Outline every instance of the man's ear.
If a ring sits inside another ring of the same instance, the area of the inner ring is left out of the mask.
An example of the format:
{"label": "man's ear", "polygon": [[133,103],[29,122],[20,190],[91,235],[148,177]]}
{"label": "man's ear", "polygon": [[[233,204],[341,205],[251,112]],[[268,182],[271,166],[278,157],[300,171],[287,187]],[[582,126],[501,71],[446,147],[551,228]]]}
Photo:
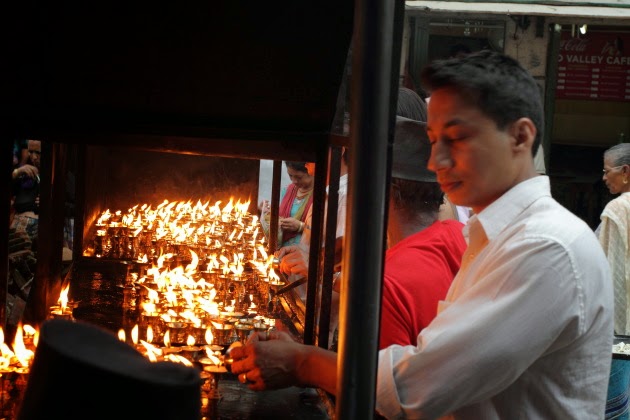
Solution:
{"label": "man's ear", "polygon": [[515,139],[514,147],[517,149],[525,149],[530,154],[537,132],[537,128],[531,119],[524,117],[514,122],[511,127],[510,132],[511,136]]}

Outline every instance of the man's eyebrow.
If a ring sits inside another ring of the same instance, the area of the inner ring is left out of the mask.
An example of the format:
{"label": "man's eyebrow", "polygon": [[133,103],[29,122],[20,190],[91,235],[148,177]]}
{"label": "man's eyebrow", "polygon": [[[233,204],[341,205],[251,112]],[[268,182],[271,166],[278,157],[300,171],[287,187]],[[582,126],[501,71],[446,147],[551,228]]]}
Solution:
{"label": "man's eyebrow", "polygon": [[[459,125],[463,124],[463,123],[462,119],[458,118],[454,118],[454,119],[447,121],[444,125],[443,124],[444,128],[448,128]],[[426,127],[426,131],[429,132],[431,132],[432,131],[431,126],[427,123]]]}

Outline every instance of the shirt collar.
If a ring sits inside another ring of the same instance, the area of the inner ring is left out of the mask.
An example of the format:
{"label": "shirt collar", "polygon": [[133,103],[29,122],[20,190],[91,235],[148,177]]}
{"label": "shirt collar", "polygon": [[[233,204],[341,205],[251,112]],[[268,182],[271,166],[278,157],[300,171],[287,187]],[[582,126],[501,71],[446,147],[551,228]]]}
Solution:
{"label": "shirt collar", "polygon": [[477,215],[478,219],[484,230],[488,240],[492,240],[509,225],[513,222],[516,217],[520,214],[534,202],[542,197],[551,197],[549,176],[539,175],[521,182],[513,187],[492,203]]}

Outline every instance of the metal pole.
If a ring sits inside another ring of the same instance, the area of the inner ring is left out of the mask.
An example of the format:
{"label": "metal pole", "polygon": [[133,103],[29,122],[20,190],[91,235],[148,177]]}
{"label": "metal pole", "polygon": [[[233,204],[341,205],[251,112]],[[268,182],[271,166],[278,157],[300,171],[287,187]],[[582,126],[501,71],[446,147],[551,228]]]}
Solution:
{"label": "metal pole", "polygon": [[344,283],[341,294],[340,327],[336,412],[337,419],[366,419],[374,417],[377,356],[384,247],[385,223],[389,153],[388,142],[393,125],[394,116],[391,112],[392,76],[398,76],[400,54],[393,54],[394,47],[400,48],[404,2],[394,0],[365,0],[356,2],[354,26],[350,124],[351,156],[349,175],[347,237],[344,245],[343,268]]}
{"label": "metal pole", "polygon": [[274,160],[273,164],[272,181],[271,213],[270,218],[269,238],[268,251],[271,253],[275,253],[281,244],[278,244],[279,218],[279,204],[280,200],[282,161]]}

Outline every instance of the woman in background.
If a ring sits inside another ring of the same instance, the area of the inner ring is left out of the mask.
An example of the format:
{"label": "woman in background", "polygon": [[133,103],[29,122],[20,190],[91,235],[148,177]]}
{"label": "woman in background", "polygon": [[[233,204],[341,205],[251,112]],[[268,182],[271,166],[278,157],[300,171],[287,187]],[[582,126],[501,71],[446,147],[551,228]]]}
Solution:
{"label": "woman in background", "polygon": [[[279,210],[279,236],[278,241],[279,247],[283,247],[300,243],[300,239],[306,223],[307,214],[309,209],[312,205],[313,197],[314,177],[308,173],[307,169],[304,162],[285,162],[291,183],[283,190]],[[265,199],[261,204],[261,210],[262,214],[261,221],[266,234],[269,234],[270,203]]]}
{"label": "woman in background", "polygon": [[[611,194],[621,194],[608,203],[601,214],[601,222],[596,232],[609,261],[614,289],[614,333],[620,335],[630,335],[630,268],[630,143],[622,143],[607,149],[604,153],[604,159],[603,180]],[[605,419],[630,419],[629,389],[630,385],[630,361],[613,358],[609,383]]]}

